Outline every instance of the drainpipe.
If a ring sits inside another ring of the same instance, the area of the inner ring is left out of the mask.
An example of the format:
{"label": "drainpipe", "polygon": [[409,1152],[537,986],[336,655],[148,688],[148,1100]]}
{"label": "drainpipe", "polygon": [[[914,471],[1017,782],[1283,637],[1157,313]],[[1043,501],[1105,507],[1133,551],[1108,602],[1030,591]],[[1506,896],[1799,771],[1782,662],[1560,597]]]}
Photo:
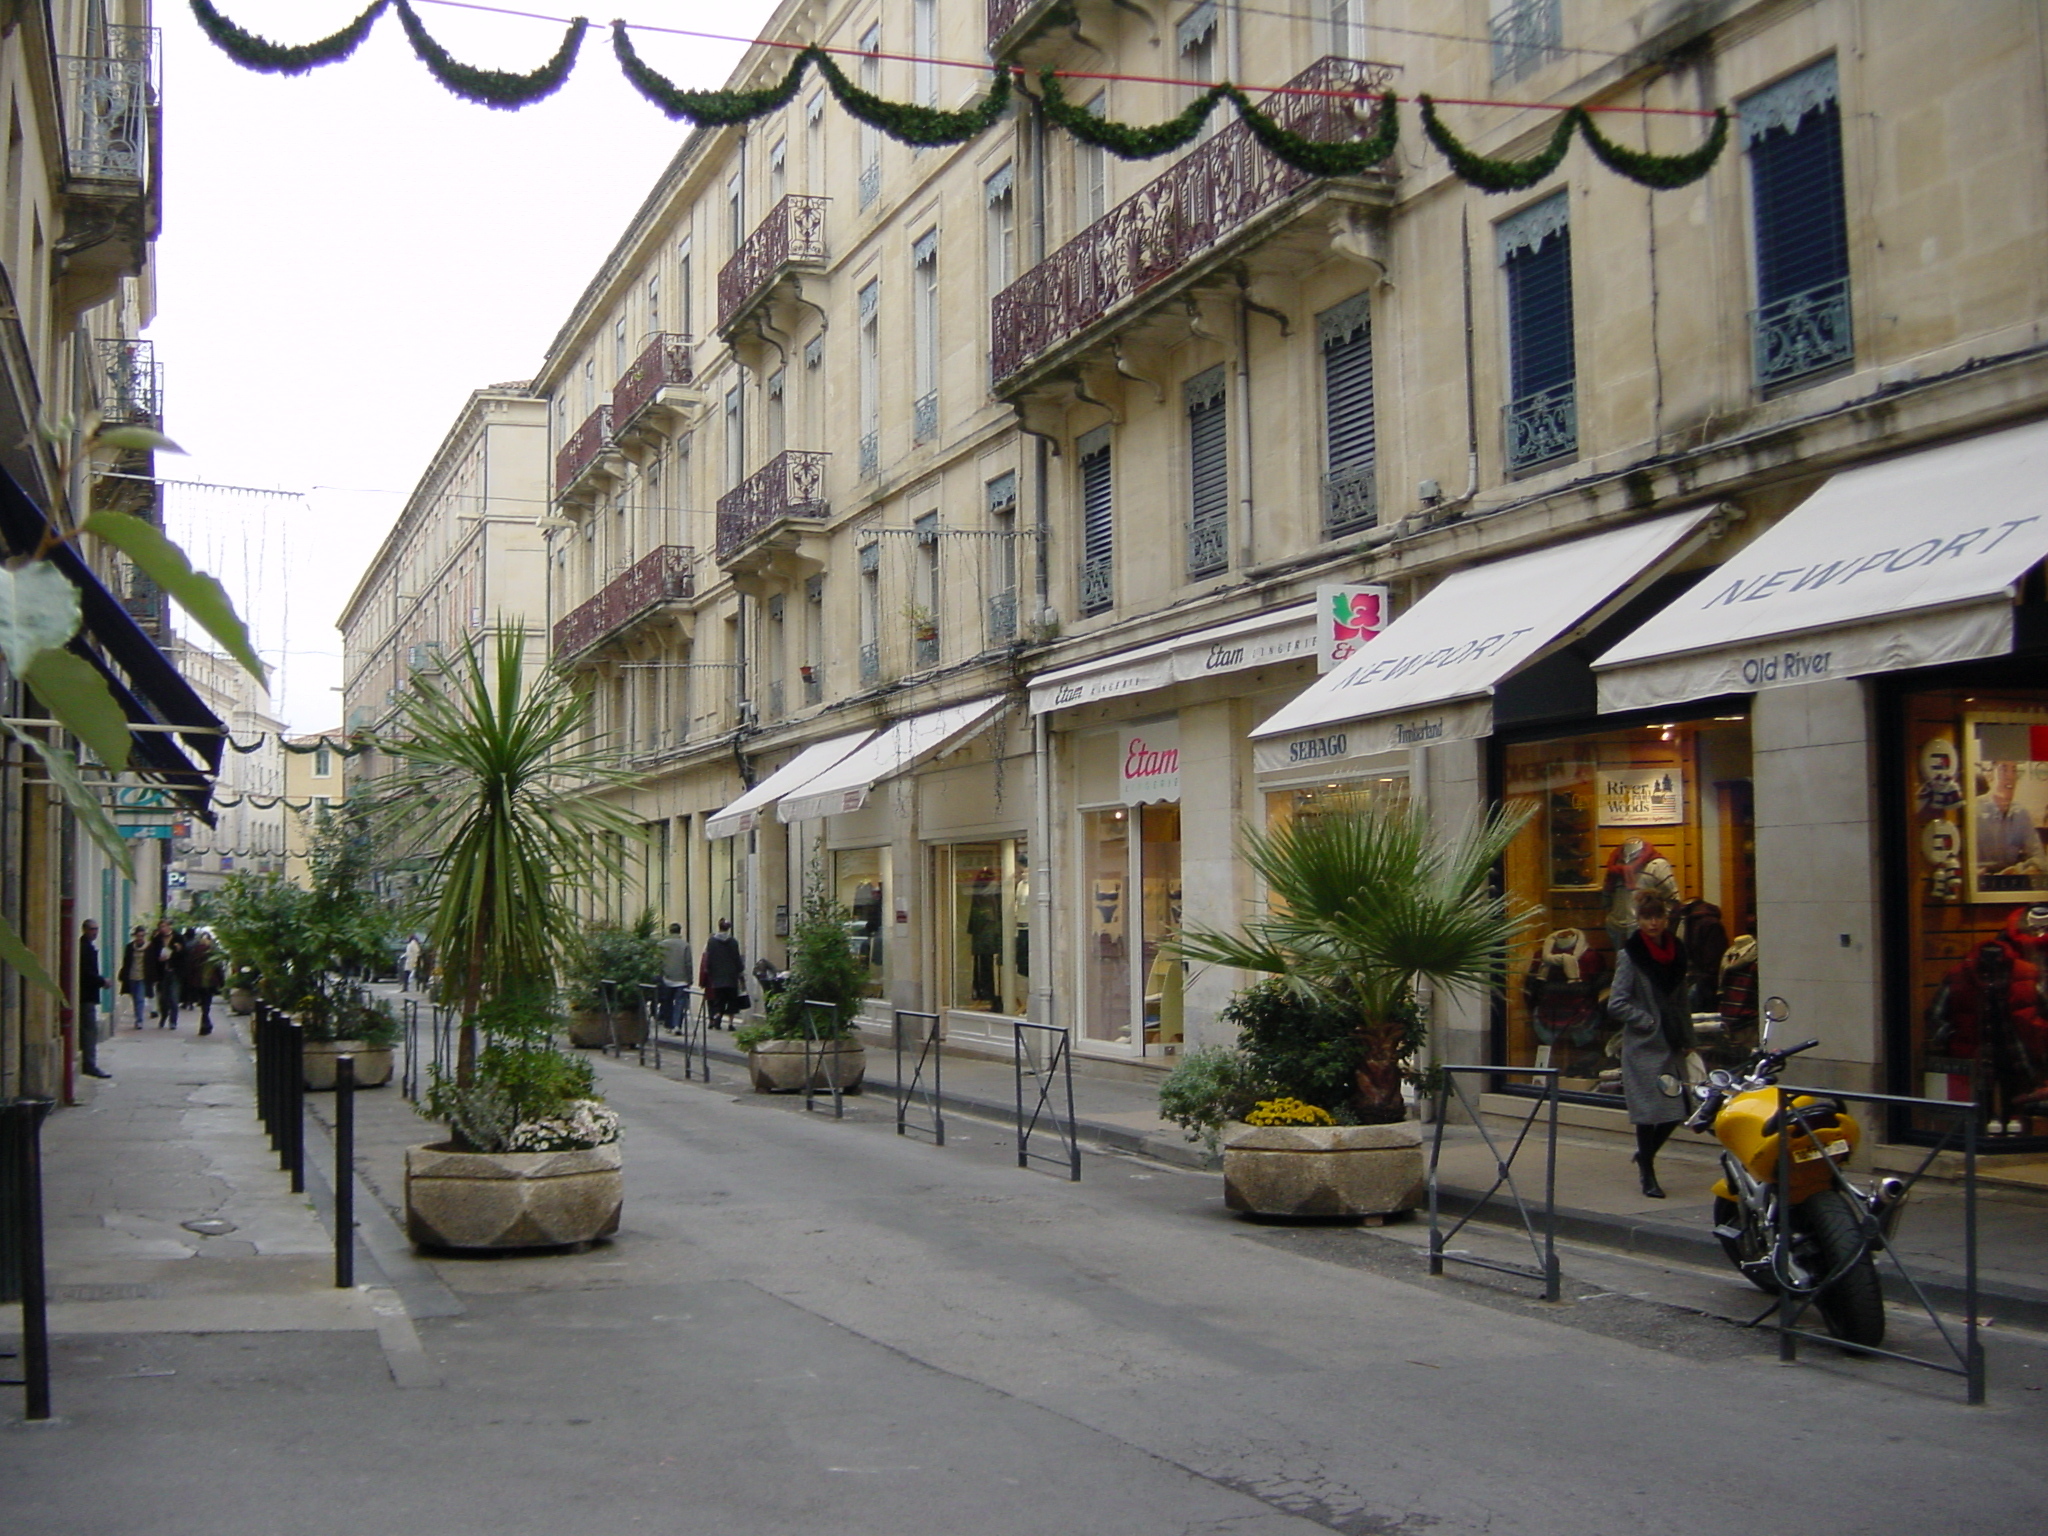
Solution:
{"label": "drainpipe", "polygon": [[1257,559],[1256,515],[1251,458],[1254,435],[1251,378],[1249,369],[1250,313],[1248,294],[1241,289],[1237,305],[1236,376],[1238,450],[1236,459],[1241,489],[1239,529],[1241,567],[1251,566]]}
{"label": "drainpipe", "polygon": [[1479,473],[1478,430],[1476,399],[1475,344],[1472,255],[1469,229],[1469,210],[1461,209],[1462,300],[1463,306],[1466,409],[1468,434],[1468,482],[1459,499],[1460,504],[1469,504],[1477,494]]}
{"label": "drainpipe", "polygon": [[1056,1025],[1054,977],[1056,966],[1066,962],[1062,948],[1054,942],[1051,845],[1053,818],[1051,738],[1045,714],[1033,716],[1034,824],[1031,836],[1032,894],[1032,942],[1038,974],[1029,1011],[1030,1022]]}

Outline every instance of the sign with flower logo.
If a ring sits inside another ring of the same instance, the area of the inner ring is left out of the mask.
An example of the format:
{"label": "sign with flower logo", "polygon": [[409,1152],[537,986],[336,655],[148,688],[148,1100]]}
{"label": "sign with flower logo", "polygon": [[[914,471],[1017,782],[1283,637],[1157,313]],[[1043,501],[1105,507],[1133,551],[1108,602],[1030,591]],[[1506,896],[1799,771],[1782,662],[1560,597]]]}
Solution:
{"label": "sign with flower logo", "polygon": [[1317,587],[1318,672],[1323,674],[1352,656],[1358,649],[1378,636],[1388,623],[1389,587],[1377,584],[1353,585],[1323,585]]}

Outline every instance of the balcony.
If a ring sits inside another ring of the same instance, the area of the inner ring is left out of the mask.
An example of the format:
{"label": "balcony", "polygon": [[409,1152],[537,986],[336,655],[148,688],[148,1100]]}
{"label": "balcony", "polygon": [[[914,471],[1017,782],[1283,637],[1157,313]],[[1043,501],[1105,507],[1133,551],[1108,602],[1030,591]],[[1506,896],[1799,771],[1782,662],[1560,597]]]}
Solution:
{"label": "balcony", "polygon": [[718,333],[730,343],[733,331],[772,297],[783,279],[807,270],[822,273],[826,259],[825,216],[829,198],[791,194],[781,199],[720,271],[718,281]]}
{"label": "balcony", "polygon": [[[1329,254],[1332,217],[1307,218],[1303,189],[1334,184],[1297,170],[1264,151],[1241,121],[1231,123],[996,296],[992,306],[994,392],[1009,399],[1139,314],[1158,314],[1166,299],[1186,293],[1227,266],[1256,261],[1261,272],[1288,272]],[[1376,114],[1361,116],[1344,96],[1275,94],[1262,104],[1280,123],[1310,138],[1327,141],[1369,136]],[[1291,90],[1371,94],[1387,87],[1391,66],[1325,57],[1288,83]],[[1392,199],[1392,173],[1375,172],[1345,181],[1348,200],[1382,210]]]}
{"label": "balcony", "polygon": [[1105,33],[1111,24],[1106,13],[1113,7],[1131,12],[1139,9],[1128,0],[985,0],[987,49],[991,60],[1034,64],[1045,62],[1052,53],[1087,42],[1083,28],[1098,17],[1082,15],[1083,4],[1103,21]]}
{"label": "balcony", "polygon": [[64,228],[59,242],[68,300],[74,308],[85,308],[110,296],[120,277],[139,275],[159,221],[157,159],[159,38],[155,28],[112,25],[102,28],[103,50],[91,55],[59,57],[56,61],[62,97]]}
{"label": "balcony", "polygon": [[694,550],[684,546],[662,546],[650,552],[599,592],[555,624],[553,638],[557,659],[574,657],[598,642],[667,603],[688,600],[694,595]]}
{"label": "balcony", "polygon": [[[830,515],[824,491],[826,452],[787,450],[717,501],[716,556],[721,565],[760,569],[775,562],[776,555],[794,553],[801,543],[802,529],[784,529],[787,524],[821,525]],[[822,568],[821,559],[808,569],[797,569],[808,561],[791,562],[785,576],[807,576]],[[778,530],[791,537],[772,538]]]}
{"label": "balcony", "polygon": [[664,333],[655,335],[614,387],[611,402],[611,417],[615,436],[623,439],[660,431],[698,399],[690,387],[693,382],[689,341],[685,336]]}
{"label": "balcony", "polygon": [[1755,374],[1759,387],[1767,390],[1848,364],[1854,357],[1848,278],[1843,278],[1808,289],[1751,312]]}
{"label": "balcony", "polygon": [[614,442],[613,407],[608,403],[599,407],[563,444],[557,452],[555,464],[555,495],[562,502],[586,500],[601,466],[600,460]]}
{"label": "balcony", "polygon": [[137,425],[158,429],[162,419],[162,370],[155,358],[153,341],[127,338],[99,339],[95,341],[96,369],[94,380],[97,408],[104,425]]}

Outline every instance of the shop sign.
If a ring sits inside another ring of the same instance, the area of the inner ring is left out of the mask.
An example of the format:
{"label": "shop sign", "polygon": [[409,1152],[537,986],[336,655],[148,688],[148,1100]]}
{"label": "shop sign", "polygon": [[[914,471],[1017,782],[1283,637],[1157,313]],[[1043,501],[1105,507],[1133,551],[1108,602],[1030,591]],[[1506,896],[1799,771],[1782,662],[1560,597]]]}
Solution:
{"label": "shop sign", "polygon": [[1601,768],[1598,778],[1598,821],[1601,826],[1677,825],[1683,822],[1682,773],[1671,767]]}
{"label": "shop sign", "polygon": [[1158,802],[1177,802],[1180,797],[1179,732],[1178,721],[1166,721],[1125,728],[1119,732],[1119,762],[1120,800],[1129,805]]}
{"label": "shop sign", "polygon": [[1376,638],[1387,625],[1390,587],[1380,584],[1354,585],[1323,584],[1316,588],[1318,673],[1326,673],[1355,654],[1363,646]]}
{"label": "shop sign", "polygon": [[1491,699],[1470,699],[1447,703],[1431,710],[1360,718],[1315,730],[1253,741],[1254,768],[1261,774],[1306,770],[1405,749],[1485,737],[1492,729]]}

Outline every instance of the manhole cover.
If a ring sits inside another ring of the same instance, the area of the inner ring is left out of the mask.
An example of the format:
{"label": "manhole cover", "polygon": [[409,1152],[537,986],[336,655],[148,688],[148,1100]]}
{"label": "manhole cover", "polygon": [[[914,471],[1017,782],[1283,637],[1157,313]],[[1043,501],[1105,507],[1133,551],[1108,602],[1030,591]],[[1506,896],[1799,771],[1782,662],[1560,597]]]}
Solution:
{"label": "manhole cover", "polygon": [[220,1218],[204,1218],[181,1223],[182,1227],[199,1235],[212,1236],[224,1235],[237,1230],[236,1223]]}

